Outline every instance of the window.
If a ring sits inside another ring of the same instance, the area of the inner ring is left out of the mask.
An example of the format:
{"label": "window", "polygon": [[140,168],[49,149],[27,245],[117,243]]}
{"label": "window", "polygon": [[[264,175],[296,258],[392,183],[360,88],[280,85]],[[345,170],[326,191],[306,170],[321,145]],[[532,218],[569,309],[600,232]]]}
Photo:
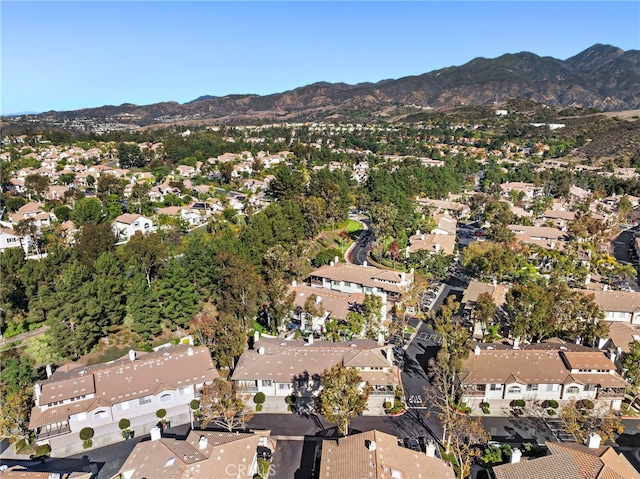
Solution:
{"label": "window", "polygon": [[106,410],[101,410],[96,412],[95,412],[93,416],[94,420],[98,420],[107,418],[108,416],[108,414]]}
{"label": "window", "polygon": [[345,287],[349,287],[351,286],[351,282],[345,281],[344,280],[344,285]]}
{"label": "window", "polygon": [[85,412],[81,412],[83,413],[74,414],[70,416],[70,422],[81,422],[86,420],[86,414]]}
{"label": "window", "polygon": [[508,393],[511,394],[520,394],[521,392],[521,387],[517,386],[510,386],[508,390]]}
{"label": "window", "polygon": [[526,390],[529,391],[538,391],[538,384],[528,384]]}
{"label": "window", "polygon": [[571,386],[567,389],[567,393],[570,394],[576,394],[579,392],[579,388],[576,386]]}
{"label": "window", "polygon": [[114,410],[116,411],[120,411],[125,410],[129,408],[129,403],[127,402],[121,402],[123,403],[118,403],[114,405]]}
{"label": "window", "polygon": [[490,391],[501,391],[502,389],[502,384],[491,384],[490,387]]}
{"label": "window", "polygon": [[184,387],[182,387],[178,388],[178,395],[184,395],[188,393],[190,388],[191,387],[186,386]]}
{"label": "window", "polygon": [[557,384],[547,384],[546,391],[549,392],[557,392],[559,389],[559,385]]}
{"label": "window", "polygon": [[291,384],[289,383],[279,383],[278,386],[279,389],[282,390],[290,390],[291,386]]}
{"label": "window", "polygon": [[590,385],[585,385],[584,389],[582,389],[586,392],[591,392],[596,391],[596,385],[592,384],[588,384]]}
{"label": "window", "polygon": [[265,387],[272,387],[273,380],[262,380],[261,383],[262,386]]}
{"label": "window", "polygon": [[172,396],[170,393],[166,393],[160,396],[160,402],[167,402],[172,400]]}
{"label": "window", "polygon": [[143,405],[151,403],[153,398],[152,396],[147,396],[145,397],[139,398],[139,405]]}

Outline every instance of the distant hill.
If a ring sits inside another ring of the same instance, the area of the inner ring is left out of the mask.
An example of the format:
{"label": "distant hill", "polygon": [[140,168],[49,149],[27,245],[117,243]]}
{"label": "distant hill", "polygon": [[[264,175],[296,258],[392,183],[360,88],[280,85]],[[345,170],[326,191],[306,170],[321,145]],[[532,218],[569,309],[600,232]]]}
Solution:
{"label": "distant hill", "polygon": [[422,109],[449,109],[467,105],[491,105],[495,102],[503,103],[511,99],[523,99],[563,108],[577,108],[613,111],[640,109],[640,50],[625,51],[609,45],[597,44],[566,60],[544,57],[527,52],[503,55],[494,59],[476,58],[461,66],[450,67],[415,76],[377,82],[356,84],[319,82],[281,93],[261,96],[252,94],[232,95],[221,97],[205,95],[187,103],[165,102],[142,106],[127,104],[62,112],[49,112],[10,120],[62,126],[73,124],[91,129],[94,123],[138,126],[181,122],[242,124],[263,121],[305,121],[358,119],[364,121],[386,116],[413,113]]}

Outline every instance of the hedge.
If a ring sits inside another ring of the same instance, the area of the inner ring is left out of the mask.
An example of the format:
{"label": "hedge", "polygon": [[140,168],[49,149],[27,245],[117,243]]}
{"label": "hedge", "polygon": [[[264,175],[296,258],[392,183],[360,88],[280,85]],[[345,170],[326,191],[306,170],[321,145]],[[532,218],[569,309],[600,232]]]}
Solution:
{"label": "hedge", "polygon": [[550,408],[556,409],[560,406],[559,405],[558,401],[554,400],[548,400],[547,402],[547,406]]}
{"label": "hedge", "polygon": [[91,440],[93,437],[95,433],[93,429],[89,427],[85,427],[79,432],[79,436],[81,440],[86,441]]}
{"label": "hedge", "polygon": [[259,404],[260,405],[264,403],[266,399],[264,392],[259,392],[255,394],[253,400],[255,404]]}

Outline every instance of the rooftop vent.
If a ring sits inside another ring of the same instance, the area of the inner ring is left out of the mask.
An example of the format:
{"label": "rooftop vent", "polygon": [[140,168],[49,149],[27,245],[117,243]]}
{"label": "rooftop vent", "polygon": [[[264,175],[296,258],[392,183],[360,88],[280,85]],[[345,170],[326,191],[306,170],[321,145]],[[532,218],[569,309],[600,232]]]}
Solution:
{"label": "rooftop vent", "polygon": [[136,352],[133,350],[129,350],[129,358],[132,362],[136,360]]}
{"label": "rooftop vent", "polygon": [[207,438],[203,435],[201,435],[198,443],[199,449],[204,449],[207,447],[208,443]]}
{"label": "rooftop vent", "polygon": [[368,440],[364,442],[366,446],[369,451],[375,451],[377,446],[375,441],[369,440]]}
{"label": "rooftop vent", "polygon": [[258,352],[260,355],[264,355],[265,353],[265,348],[261,346],[262,347],[258,348]]}

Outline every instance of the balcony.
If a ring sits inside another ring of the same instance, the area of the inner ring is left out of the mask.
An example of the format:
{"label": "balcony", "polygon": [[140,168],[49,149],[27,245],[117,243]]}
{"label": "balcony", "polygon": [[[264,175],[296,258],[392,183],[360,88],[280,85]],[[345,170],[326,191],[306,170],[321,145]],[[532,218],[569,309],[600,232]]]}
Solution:
{"label": "balcony", "polygon": [[601,388],[597,391],[596,398],[613,398],[624,399],[625,389],[609,388]]}
{"label": "balcony", "polygon": [[68,424],[57,426],[51,426],[47,428],[46,426],[39,429],[39,430],[36,434],[36,441],[40,441],[48,439],[70,433],[70,428]]}

